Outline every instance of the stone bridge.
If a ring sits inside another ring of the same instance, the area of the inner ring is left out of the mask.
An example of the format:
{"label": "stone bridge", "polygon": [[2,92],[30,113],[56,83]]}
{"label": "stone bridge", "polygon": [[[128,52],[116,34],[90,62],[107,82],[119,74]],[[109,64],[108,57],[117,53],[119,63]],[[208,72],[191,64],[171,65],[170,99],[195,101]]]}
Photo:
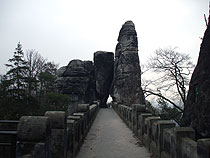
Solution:
{"label": "stone bridge", "polygon": [[[198,63],[193,74],[190,84],[190,88],[187,99],[182,122],[185,127],[180,127],[171,120],[164,120],[145,105],[145,100],[141,86],[141,71],[139,63],[137,34],[134,25],[132,21],[127,21],[122,27],[120,31],[116,48],[115,55],[111,52],[98,51],[94,53],[94,63],[90,61],[73,60],[66,66],[60,68],[57,73],[56,90],[60,93],[66,94],[70,96],[71,100],[67,111],[47,111],[44,116],[22,116],[19,121],[0,121],[0,124],[10,124],[9,129],[0,129],[0,157],[5,158],[92,158],[145,158],[149,157],[160,158],[210,158],[210,123],[209,106],[210,102],[209,98],[210,92],[208,86],[210,82],[209,78],[210,74],[209,60],[210,58],[210,31],[209,24],[205,33],[201,47]],[[109,96],[111,96],[113,100],[111,104],[112,108],[108,108],[106,103]]]}
{"label": "stone bridge", "polygon": [[[71,115],[67,116],[65,111],[47,111],[44,116],[25,116],[21,117],[18,123],[16,132],[7,131],[1,131],[0,136],[5,135],[10,136],[6,139],[11,141],[6,143],[0,143],[0,147],[6,147],[3,149],[1,148],[1,157],[4,158],[83,158],[148,158],[152,157],[157,158],[210,158],[210,138],[195,140],[195,131],[190,127],[178,127],[172,120],[162,120],[159,116],[152,114],[148,108],[142,104],[134,104],[130,107],[114,102],[112,104],[112,108],[99,108],[99,102],[95,102],[91,105],[85,104],[79,104],[77,111]],[[10,122],[16,124],[18,122]]]}

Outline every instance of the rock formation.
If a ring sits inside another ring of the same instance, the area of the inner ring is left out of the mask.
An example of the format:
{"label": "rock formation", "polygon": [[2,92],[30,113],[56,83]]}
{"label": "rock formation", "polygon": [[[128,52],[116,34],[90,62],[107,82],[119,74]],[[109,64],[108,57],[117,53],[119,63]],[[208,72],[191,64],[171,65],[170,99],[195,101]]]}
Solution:
{"label": "rock formation", "polygon": [[90,103],[93,99],[97,98],[100,102],[100,107],[106,107],[106,102],[110,93],[114,101],[130,106],[133,104],[145,104],[145,99],[142,91],[141,84],[141,72],[139,62],[137,32],[136,34],[134,23],[131,21],[127,21],[122,27],[119,34],[118,41],[115,52],[115,61],[114,58],[114,54],[110,52],[99,51],[94,53],[94,64],[90,61],[73,60],[66,66],[60,68],[57,72],[58,79],[56,81],[56,87],[58,92],[69,95],[71,99],[70,105],[69,109],[79,104],[84,103]]}
{"label": "rock formation", "polygon": [[94,66],[96,85],[96,96],[100,101],[100,107],[107,107],[106,103],[109,96],[109,92],[110,88],[113,78],[114,60],[114,54],[111,52],[110,52],[99,51],[94,53]]}
{"label": "rock formation", "polygon": [[92,61],[73,60],[69,62],[68,66],[62,67],[57,71],[57,75],[58,77],[56,81],[56,87],[58,92],[69,95],[70,97],[70,103],[68,111],[69,111],[69,114],[75,111],[78,104],[83,103],[90,103],[95,100],[95,86],[94,71],[94,67]]}
{"label": "rock formation", "polygon": [[132,21],[127,21],[122,27],[119,34],[118,41],[115,52],[114,73],[114,77],[111,89],[112,93],[111,95],[114,101],[125,104],[125,105],[130,106],[132,105],[130,104],[135,104],[139,103],[143,104],[145,103],[145,99],[142,91],[141,84],[141,72],[139,63],[138,48],[138,44],[137,35],[134,24]]}
{"label": "rock formation", "polygon": [[210,25],[208,25],[207,29],[205,32],[201,46],[198,60],[197,64],[191,78],[186,104],[184,109],[184,113],[182,121],[184,126],[192,126],[195,130],[198,138],[206,137],[210,137],[210,86],[209,88],[210,82],[210,63],[209,65],[210,59]]}

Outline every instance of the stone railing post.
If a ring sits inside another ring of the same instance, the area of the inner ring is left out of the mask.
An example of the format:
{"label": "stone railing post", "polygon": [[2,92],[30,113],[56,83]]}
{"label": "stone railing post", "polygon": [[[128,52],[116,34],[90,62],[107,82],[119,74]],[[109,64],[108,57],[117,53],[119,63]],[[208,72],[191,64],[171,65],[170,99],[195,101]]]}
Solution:
{"label": "stone railing post", "polygon": [[51,144],[51,150],[50,148],[52,158],[66,158],[67,145],[66,120],[66,113],[62,111],[47,111],[45,114],[45,116],[50,118],[51,125],[52,129]]}
{"label": "stone railing post", "polygon": [[205,138],[207,139],[199,139],[197,142],[197,148],[198,158],[210,158],[210,138]]}
{"label": "stone railing post", "polygon": [[163,150],[163,130],[166,129],[168,129],[173,128],[177,125],[170,120],[161,120],[157,122],[157,133],[158,131],[157,136],[157,147],[161,155],[161,151]]}
{"label": "stone railing post", "polygon": [[163,131],[164,129],[168,129],[172,128],[176,126],[177,125],[170,120],[160,120],[158,121],[153,123],[152,126],[152,142],[150,146],[151,146],[151,151],[155,157],[160,157],[161,153],[161,152],[163,149]]}
{"label": "stone railing post", "polygon": [[22,118],[21,116],[17,129],[17,158],[29,157],[38,158],[50,158],[50,147],[51,129],[50,120],[48,117],[40,116],[23,116]]}
{"label": "stone railing post", "polygon": [[139,115],[144,112],[145,112],[146,108],[146,106],[142,104],[132,104],[132,119],[133,117],[132,122],[132,129],[134,134],[137,135],[138,135],[138,131],[137,133],[139,127],[138,124],[138,115]]}
{"label": "stone railing post", "polygon": [[76,121],[71,119],[68,119],[67,117],[67,135],[68,135],[67,139],[68,137],[67,142],[67,157],[69,158],[73,158],[74,154],[74,150],[76,142],[76,141],[75,134],[76,136],[75,132],[76,128],[75,130],[76,126],[75,128],[76,124]]}
{"label": "stone railing post", "polygon": [[176,127],[172,129],[173,132],[171,136],[170,150],[170,154],[173,155],[174,158],[181,158],[181,153],[182,151],[181,146],[182,148],[181,143],[181,139],[187,137],[193,140],[194,140],[195,136],[195,131],[190,127]]}
{"label": "stone railing post", "polygon": [[[67,119],[67,123],[71,133],[69,134],[72,135],[73,139],[73,145],[72,143],[73,150],[72,148],[73,155],[74,157],[79,150],[81,142],[82,137],[81,130],[81,117],[79,116],[68,116]],[[69,121],[72,120],[74,121]]]}
{"label": "stone railing post", "polygon": [[89,110],[90,112],[89,108],[89,104],[80,104],[79,103],[77,112],[73,113],[74,116],[80,116],[82,120],[82,136],[85,137],[88,131],[88,126],[89,120],[88,116],[89,118]]}
{"label": "stone railing post", "polygon": [[147,117],[145,120],[145,131],[146,131],[143,137],[143,142],[148,150],[150,151],[150,144],[152,140],[152,124],[157,121],[160,120],[160,117],[156,116],[151,116],[153,117]]}
{"label": "stone railing post", "polygon": [[143,140],[143,136],[145,132],[146,134],[145,125],[145,119],[152,116],[152,114],[150,113],[142,113],[142,114],[138,116],[138,122],[139,126],[138,124],[139,128],[138,133],[138,137],[142,142]]}
{"label": "stone railing post", "polygon": [[197,142],[187,137],[183,138],[181,140],[181,158],[198,158],[197,153]]}

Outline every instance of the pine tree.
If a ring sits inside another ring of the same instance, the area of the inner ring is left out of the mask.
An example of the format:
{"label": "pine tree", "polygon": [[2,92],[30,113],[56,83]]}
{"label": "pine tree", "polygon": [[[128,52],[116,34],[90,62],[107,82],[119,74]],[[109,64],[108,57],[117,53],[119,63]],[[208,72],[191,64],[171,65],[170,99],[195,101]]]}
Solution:
{"label": "pine tree", "polygon": [[17,45],[16,51],[14,53],[13,58],[12,58],[7,61],[10,63],[5,65],[9,68],[9,70],[6,74],[8,83],[9,83],[9,86],[7,90],[10,93],[7,93],[13,97],[13,98],[20,99],[25,95],[26,79],[26,75],[28,67],[27,68],[27,63],[24,59],[24,53],[22,49],[22,44],[21,46],[20,41]]}

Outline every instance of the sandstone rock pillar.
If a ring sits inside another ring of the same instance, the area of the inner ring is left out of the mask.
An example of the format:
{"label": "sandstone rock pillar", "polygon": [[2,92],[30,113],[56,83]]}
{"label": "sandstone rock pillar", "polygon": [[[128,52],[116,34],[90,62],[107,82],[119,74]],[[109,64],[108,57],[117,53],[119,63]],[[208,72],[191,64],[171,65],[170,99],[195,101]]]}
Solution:
{"label": "sandstone rock pillar", "polygon": [[100,101],[100,107],[104,108],[107,107],[106,102],[109,96],[109,92],[110,88],[113,78],[114,60],[114,54],[111,52],[110,52],[99,51],[94,53],[94,67],[96,83],[96,96]]}
{"label": "sandstone rock pillar", "polygon": [[114,101],[130,106],[133,104],[143,104],[145,103],[145,99],[142,91],[141,84],[141,71],[139,62],[138,49],[138,44],[137,35],[134,24],[132,21],[127,21],[122,27],[119,34],[118,41],[115,52],[114,73],[114,77],[111,89],[112,93],[111,95]]}

